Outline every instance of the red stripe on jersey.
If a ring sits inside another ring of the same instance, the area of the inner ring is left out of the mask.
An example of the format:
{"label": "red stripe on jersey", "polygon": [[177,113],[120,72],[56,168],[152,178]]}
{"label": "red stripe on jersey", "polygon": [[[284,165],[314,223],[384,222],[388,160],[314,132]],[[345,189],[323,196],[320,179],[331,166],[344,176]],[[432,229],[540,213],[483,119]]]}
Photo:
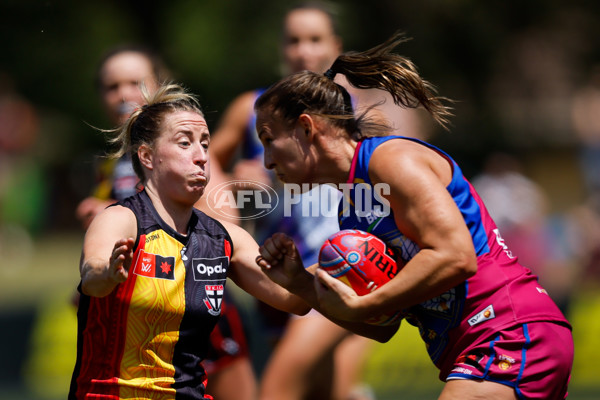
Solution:
{"label": "red stripe on jersey", "polygon": [[231,259],[231,252],[232,254],[231,247],[231,243],[228,241],[230,240],[225,239],[224,242],[224,247],[225,255]]}
{"label": "red stripe on jersey", "polygon": [[[137,276],[130,270],[126,281],[120,284],[107,296],[101,298],[95,297],[90,297],[90,303],[87,315],[98,316],[91,321],[88,317],[82,337],[90,337],[89,342],[83,344],[81,369],[77,381],[77,398],[85,398],[91,394],[102,394],[104,399],[119,399],[119,387],[115,377],[119,376],[121,360],[123,354],[125,341],[129,306],[129,299],[132,295]],[[134,251],[134,261],[145,245],[145,234],[139,236],[138,245]],[[90,332],[100,332],[99,337],[91,337]],[[104,346],[92,345],[104,342]],[[92,382],[88,386],[82,383]]]}

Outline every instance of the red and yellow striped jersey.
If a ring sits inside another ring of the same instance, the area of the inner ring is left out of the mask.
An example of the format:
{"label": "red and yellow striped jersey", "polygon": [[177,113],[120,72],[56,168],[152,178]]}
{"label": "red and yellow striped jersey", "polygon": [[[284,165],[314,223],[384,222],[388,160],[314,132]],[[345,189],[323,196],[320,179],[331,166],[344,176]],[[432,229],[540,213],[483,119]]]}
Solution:
{"label": "red and yellow striped jersey", "polygon": [[209,345],[209,336],[220,315],[232,247],[231,239],[222,224],[195,209],[186,235],[178,234],[160,218],[145,191],[118,203],[131,209],[137,217],[138,227],[134,256],[127,281],[117,286],[111,294],[103,298],[91,297],[82,294],[78,312],[78,344],[77,359],[69,395],[69,399],[120,399],[124,398],[149,399],[205,399],[204,393],[206,376],[200,363]]}

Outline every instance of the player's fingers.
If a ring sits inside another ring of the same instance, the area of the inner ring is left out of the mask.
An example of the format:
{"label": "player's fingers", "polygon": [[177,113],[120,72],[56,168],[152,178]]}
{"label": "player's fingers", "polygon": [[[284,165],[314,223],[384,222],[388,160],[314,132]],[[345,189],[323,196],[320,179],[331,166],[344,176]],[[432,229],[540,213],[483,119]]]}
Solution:
{"label": "player's fingers", "polygon": [[339,280],[333,277],[323,269],[318,268],[315,272],[316,277],[319,282],[323,287],[336,292],[341,295],[351,296],[357,293],[350,287]]}
{"label": "player's fingers", "polygon": [[270,269],[271,267],[271,266],[267,260],[261,255],[260,255],[256,257],[255,261],[257,264],[261,269]]}
{"label": "player's fingers", "polygon": [[285,246],[282,241],[283,239],[280,235],[276,234],[266,240],[262,246],[260,246],[259,251],[260,255],[271,265],[276,265],[281,258],[283,258],[287,251]]}
{"label": "player's fingers", "polygon": [[273,235],[272,238],[273,242],[281,253],[287,257],[294,260],[300,259],[300,256],[297,250],[294,240],[290,237],[284,233],[278,232]]}

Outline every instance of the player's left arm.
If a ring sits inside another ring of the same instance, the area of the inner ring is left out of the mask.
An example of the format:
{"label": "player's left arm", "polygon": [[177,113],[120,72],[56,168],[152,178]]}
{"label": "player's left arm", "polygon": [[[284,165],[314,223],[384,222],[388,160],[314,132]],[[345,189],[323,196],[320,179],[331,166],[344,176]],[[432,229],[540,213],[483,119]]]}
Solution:
{"label": "player's left arm", "polygon": [[237,285],[251,295],[264,302],[278,309],[300,315],[306,314],[310,309],[306,302],[299,297],[291,293],[282,286],[277,284],[270,279],[257,264],[256,260],[259,255],[259,246],[249,233],[239,226],[222,221],[223,225],[225,226],[231,237],[233,242],[233,253],[231,259],[230,268],[228,275]]}
{"label": "player's left arm", "polygon": [[447,160],[432,150],[420,144],[404,140],[391,140],[379,146],[373,153],[369,167],[369,176],[374,185],[380,183],[388,185],[390,194],[384,196],[390,203],[398,229],[419,246],[420,250],[398,273],[394,278],[374,292],[360,296],[348,290],[336,280],[320,270],[318,277],[326,289],[320,292],[321,302],[327,311],[344,320],[363,321],[370,316],[395,312],[420,303],[439,295],[461,283],[477,272],[477,261],[470,233],[458,208],[446,188],[452,178],[452,167]]}
{"label": "player's left arm", "polygon": [[409,307],[439,295],[456,286],[475,274],[477,270],[477,260],[470,232],[459,209],[447,189],[452,177],[453,172],[451,163],[435,151],[420,144],[405,140],[390,140],[380,146],[374,151],[369,168],[369,175],[373,184],[384,183],[389,184],[390,192],[386,197],[389,201],[398,229],[419,246],[420,250],[399,272],[391,281],[377,290],[376,295],[370,294],[364,299],[366,306],[384,312],[391,312]]}

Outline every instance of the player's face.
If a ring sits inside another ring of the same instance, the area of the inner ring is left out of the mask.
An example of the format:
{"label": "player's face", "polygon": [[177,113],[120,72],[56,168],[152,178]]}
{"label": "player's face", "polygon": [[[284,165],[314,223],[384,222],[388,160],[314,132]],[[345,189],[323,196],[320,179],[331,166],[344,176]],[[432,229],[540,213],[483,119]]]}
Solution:
{"label": "player's face", "polygon": [[341,41],[334,33],[330,19],[323,11],[312,9],[292,11],[285,20],[283,51],[285,61],[290,73],[294,73],[307,70],[319,73],[325,72],[332,64],[341,51]]}
{"label": "player's face", "polygon": [[111,121],[115,124],[121,124],[125,122],[133,110],[140,105],[144,104],[144,100],[139,85],[144,82],[150,93],[155,92],[157,85],[151,62],[144,55],[134,52],[124,52],[115,55],[107,60],[103,66],[100,73],[101,89],[101,95],[104,106]]}
{"label": "player's face", "polygon": [[162,125],[162,132],[155,142],[152,153],[149,180],[155,185],[157,190],[168,195],[177,201],[194,204],[202,195],[210,177],[208,150],[210,139],[209,131],[205,119],[195,112],[183,111],[177,111],[166,115]]}
{"label": "player's face", "polygon": [[265,111],[258,111],[256,124],[259,137],[264,148],[264,161],[266,169],[273,169],[280,180],[286,183],[294,183],[298,184],[307,183],[313,183],[312,178],[316,163],[316,156],[310,144],[307,140],[304,130],[298,125],[293,128],[285,127],[283,124],[272,118],[270,113]]}

